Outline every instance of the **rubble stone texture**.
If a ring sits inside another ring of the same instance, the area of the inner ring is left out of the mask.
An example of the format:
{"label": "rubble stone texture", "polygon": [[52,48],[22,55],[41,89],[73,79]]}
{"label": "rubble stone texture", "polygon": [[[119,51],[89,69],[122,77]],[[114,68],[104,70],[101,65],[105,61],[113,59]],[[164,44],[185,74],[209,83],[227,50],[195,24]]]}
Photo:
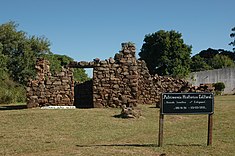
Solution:
{"label": "rubble stone texture", "polygon": [[116,117],[125,118],[139,118],[141,115],[141,110],[135,107],[127,107],[124,105],[123,104],[121,114],[116,116]]}
{"label": "rubble stone texture", "polygon": [[27,91],[27,107],[30,108],[34,107],[51,106],[72,106],[74,103],[74,90],[73,73],[71,69],[67,68],[67,69],[63,68],[61,72],[56,74],[53,77],[50,71],[49,61],[41,58],[37,60],[36,65],[35,67],[37,71],[37,75],[35,80],[30,80],[28,84]]}
{"label": "rubble stone texture", "polygon": [[[155,75],[155,76],[150,75],[144,60],[137,60],[135,56],[135,46],[131,43],[122,43],[122,48],[119,53],[115,54],[114,58],[110,58],[105,60],[101,60],[97,58],[90,62],[80,61],[82,62],[72,62],[60,73],[56,76],[52,77],[49,71],[49,62],[45,60],[38,60],[36,68],[38,71],[38,75],[36,80],[31,80],[29,84],[27,96],[28,106],[29,107],[48,105],[75,105],[78,107],[121,107],[124,105],[128,107],[134,107],[138,104],[158,104],[159,102],[161,93],[166,92],[209,92],[213,91],[213,87],[210,85],[204,85],[197,87],[193,87],[185,80],[177,79]],[[93,68],[93,81],[83,83],[79,83],[74,87],[80,89],[74,92],[73,76],[70,68]],[[80,103],[86,101],[86,97],[89,97],[88,101],[93,101],[93,105],[91,102]],[[87,88],[93,88],[87,92]],[[75,97],[75,104],[74,101],[74,95]]]}

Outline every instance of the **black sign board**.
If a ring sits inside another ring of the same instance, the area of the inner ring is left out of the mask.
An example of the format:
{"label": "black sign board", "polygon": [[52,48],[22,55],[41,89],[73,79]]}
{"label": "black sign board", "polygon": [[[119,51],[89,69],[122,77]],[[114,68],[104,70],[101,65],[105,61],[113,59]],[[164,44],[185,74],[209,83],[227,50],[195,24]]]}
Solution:
{"label": "black sign board", "polygon": [[213,93],[163,93],[161,99],[162,97],[161,106],[161,111],[160,109],[161,114],[213,114],[214,110],[214,97]]}

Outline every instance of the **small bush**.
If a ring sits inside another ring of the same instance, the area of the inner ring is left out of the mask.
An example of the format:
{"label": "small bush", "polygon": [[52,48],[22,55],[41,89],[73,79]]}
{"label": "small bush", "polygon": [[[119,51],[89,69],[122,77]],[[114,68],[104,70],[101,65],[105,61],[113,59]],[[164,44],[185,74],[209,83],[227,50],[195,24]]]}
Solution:
{"label": "small bush", "polygon": [[222,91],[214,91],[214,95],[222,95]]}
{"label": "small bush", "polygon": [[12,91],[14,94],[14,101],[12,102],[16,103],[14,102],[20,103],[18,102],[22,103],[26,101],[26,91],[24,87],[23,86],[19,86],[15,88],[14,87]]}
{"label": "small bush", "polygon": [[215,87],[215,91],[223,91],[225,88],[225,84],[222,82],[216,82],[218,83],[214,83],[213,86]]}
{"label": "small bush", "polygon": [[0,104],[7,104],[14,103],[25,102],[26,96],[26,91],[24,87],[23,86],[16,83],[12,81],[8,80],[9,81],[0,82],[1,87],[0,92]]}

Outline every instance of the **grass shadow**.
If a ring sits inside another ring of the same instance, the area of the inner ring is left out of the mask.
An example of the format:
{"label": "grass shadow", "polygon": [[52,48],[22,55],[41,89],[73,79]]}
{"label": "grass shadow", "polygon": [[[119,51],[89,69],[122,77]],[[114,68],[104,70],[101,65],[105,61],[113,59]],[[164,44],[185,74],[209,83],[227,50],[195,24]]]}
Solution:
{"label": "grass shadow", "polygon": [[27,109],[27,105],[7,105],[1,106],[0,104],[0,111],[9,110],[18,110]]}
{"label": "grass shadow", "polygon": [[78,147],[158,147],[158,145],[156,144],[103,144],[99,145],[75,145]]}
{"label": "grass shadow", "polygon": [[111,117],[118,118],[123,118],[123,115],[119,114],[118,115],[114,115]]}
{"label": "grass shadow", "polygon": [[75,109],[82,109],[80,110],[85,109],[83,110],[90,109],[94,109],[94,107],[80,107],[73,105],[77,108]]}
{"label": "grass shadow", "polygon": [[159,107],[155,106],[151,106],[148,108],[152,108],[159,109]]}
{"label": "grass shadow", "polygon": [[173,146],[184,147],[188,147],[192,146],[193,148],[193,146],[198,147],[202,147],[204,145],[198,144],[165,144],[168,145]]}
{"label": "grass shadow", "polygon": [[[158,144],[101,144],[99,145],[76,145],[76,147],[159,147]],[[184,144],[186,145],[182,144],[165,144],[171,146],[186,147],[201,147],[204,145],[198,144]]]}

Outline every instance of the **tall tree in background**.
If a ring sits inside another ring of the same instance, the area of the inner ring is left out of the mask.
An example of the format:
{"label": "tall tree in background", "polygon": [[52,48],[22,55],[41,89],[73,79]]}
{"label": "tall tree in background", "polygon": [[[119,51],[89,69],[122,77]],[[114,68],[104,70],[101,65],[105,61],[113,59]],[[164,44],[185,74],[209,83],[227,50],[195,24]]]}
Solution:
{"label": "tall tree in background", "polygon": [[[65,55],[59,55],[53,54],[50,50],[50,43],[47,39],[43,37],[29,36],[23,31],[18,31],[17,29],[18,25],[14,22],[9,22],[4,24],[0,25],[0,87],[0,103],[7,103],[24,102],[26,98],[26,93],[25,86],[29,78],[33,78],[36,74],[35,67],[36,59],[39,57],[43,57],[49,60],[51,65],[51,73],[59,72],[63,66],[69,63],[73,59]],[[84,81],[88,79],[88,77],[84,70],[85,69],[74,69],[75,80],[80,81]]]}
{"label": "tall tree in background", "polygon": [[146,35],[144,39],[144,43],[141,49],[141,52],[139,53],[140,59],[145,61],[150,72],[152,74],[167,75],[181,78],[186,76],[190,71],[190,66],[191,58],[190,60],[191,49],[192,47],[185,44],[180,33],[173,30],[171,31],[167,31],[161,30],[152,34]]}
{"label": "tall tree in background", "polygon": [[7,71],[12,79],[22,84],[26,84],[27,81],[29,77],[32,77],[35,73],[34,67],[36,60],[36,59],[39,55],[44,54],[50,53],[50,49],[49,48],[50,44],[48,40],[44,38],[34,37],[36,36],[29,37],[28,38],[26,33],[22,31],[17,31],[17,29],[18,25],[13,22],[8,22],[8,23],[0,25],[0,41],[1,51],[0,55],[3,55],[7,65]]}
{"label": "tall tree in background", "polygon": [[[7,103],[24,102],[26,97],[26,93],[25,86],[29,79],[34,77],[36,73],[35,68],[36,59],[39,57],[43,57],[49,60],[51,65],[51,73],[59,72],[63,66],[69,63],[73,59],[65,55],[57,55],[50,52],[50,42],[46,38],[33,36],[28,37],[27,33],[17,30],[18,25],[13,22],[9,22],[4,24],[0,25],[0,87],[0,103]],[[74,74],[75,80],[80,82],[84,81],[88,79],[88,77],[84,70],[85,69],[75,69]]]}
{"label": "tall tree in background", "polygon": [[214,69],[217,69],[229,67],[234,67],[235,65],[233,61],[234,60],[231,60],[228,56],[222,55],[217,54],[217,55],[213,57],[209,65]]}
{"label": "tall tree in background", "polygon": [[208,70],[215,69],[223,68],[228,67],[234,67],[235,57],[235,53],[233,52],[222,49],[216,49],[208,48],[207,50],[203,50],[197,54],[192,57],[191,70],[192,72]]}
{"label": "tall tree in background", "polygon": [[[18,25],[14,22],[8,22],[8,23],[0,25],[0,78],[6,78],[7,75],[17,82],[24,85],[27,83],[28,79],[35,75],[35,65],[37,57],[43,57],[48,58],[51,64],[51,73],[58,72],[61,68],[61,67],[69,63],[73,59],[65,55],[59,55],[53,54],[50,50],[50,43],[47,38],[34,36],[28,37],[24,31],[18,31],[17,29]],[[83,69],[75,69],[74,74],[76,75],[75,79],[81,81],[88,79],[87,75]]]}
{"label": "tall tree in background", "polygon": [[207,64],[205,60],[205,58],[204,58],[199,55],[194,55],[196,56],[192,57],[192,62],[190,67],[192,72],[202,71],[206,70],[210,70],[213,68]]}
{"label": "tall tree in background", "polygon": [[7,57],[2,53],[3,47],[3,46],[0,42],[0,81],[3,80],[7,79],[8,78],[7,67]]}
{"label": "tall tree in background", "polygon": [[230,35],[231,38],[234,38],[234,40],[228,45],[232,45],[234,47],[233,50],[235,52],[235,27],[232,28],[232,33]]}
{"label": "tall tree in background", "polygon": [[215,49],[209,48],[207,50],[203,50],[194,56],[198,56],[197,55],[204,59],[204,63],[205,61],[208,65],[209,63],[213,57],[217,55],[218,53],[219,55],[219,51]]}
{"label": "tall tree in background", "polygon": [[[61,70],[62,67],[67,65],[72,61],[74,60],[68,56],[64,55],[52,54],[46,54],[42,56],[47,59],[48,61],[49,59],[50,65],[50,70],[53,75],[56,72],[62,71]],[[86,73],[84,69],[80,68],[77,68],[73,69],[73,72],[74,80],[80,82],[84,82],[90,79]]]}

